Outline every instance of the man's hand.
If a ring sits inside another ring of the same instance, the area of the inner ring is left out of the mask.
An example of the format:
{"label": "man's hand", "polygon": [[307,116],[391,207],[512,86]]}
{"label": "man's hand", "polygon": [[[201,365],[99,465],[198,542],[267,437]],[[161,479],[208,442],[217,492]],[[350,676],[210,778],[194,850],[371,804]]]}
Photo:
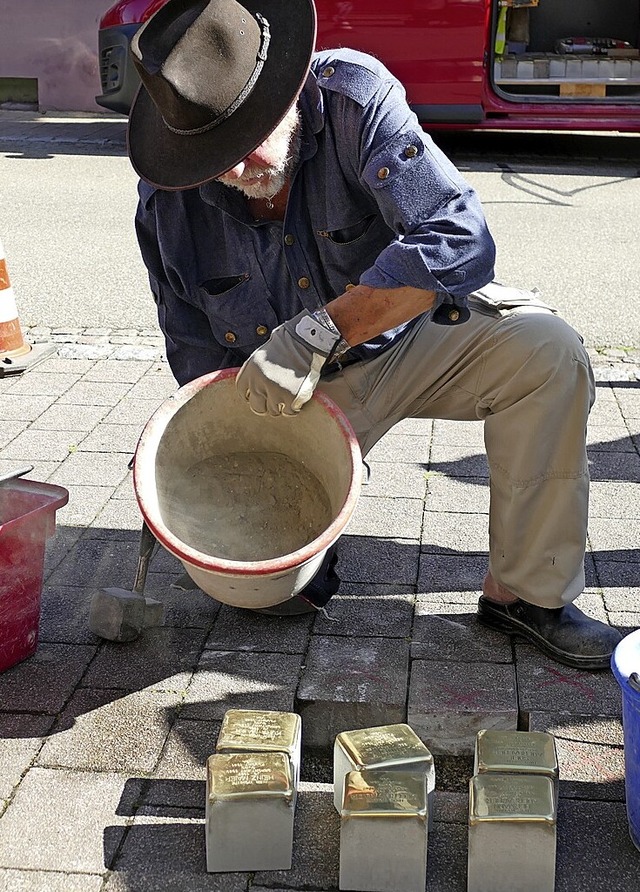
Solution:
{"label": "man's hand", "polygon": [[329,356],[336,358],[349,348],[325,310],[316,311],[315,315],[306,310],[274,329],[268,341],[260,347],[245,361],[236,378],[236,386],[239,392],[249,403],[251,410],[258,415],[295,415],[312,396],[319,379],[322,368]]}

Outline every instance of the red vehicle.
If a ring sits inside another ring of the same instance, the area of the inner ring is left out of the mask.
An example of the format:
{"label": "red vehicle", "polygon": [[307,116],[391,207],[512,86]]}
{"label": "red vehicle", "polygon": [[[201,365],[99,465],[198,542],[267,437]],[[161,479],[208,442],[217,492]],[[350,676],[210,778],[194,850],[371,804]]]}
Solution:
{"label": "red vehicle", "polygon": [[[608,0],[604,3],[582,0],[567,4],[557,0],[394,0],[355,0],[351,2],[316,0],[318,19],[317,48],[346,46],[378,56],[405,85],[410,102],[426,129],[471,128],[640,131],[640,5],[637,0]],[[96,102],[107,108],[127,115],[139,81],[127,51],[133,34],[166,0],[119,0],[102,17],[98,34],[102,91]]]}

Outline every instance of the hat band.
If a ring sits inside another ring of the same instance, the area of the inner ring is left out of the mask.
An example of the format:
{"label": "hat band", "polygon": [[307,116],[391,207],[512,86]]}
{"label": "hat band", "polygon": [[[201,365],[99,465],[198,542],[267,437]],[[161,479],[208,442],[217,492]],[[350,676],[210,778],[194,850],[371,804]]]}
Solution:
{"label": "hat band", "polygon": [[258,51],[256,64],[253,71],[244,87],[232,104],[213,120],[201,127],[190,129],[179,129],[174,127],[163,118],[163,122],[170,131],[177,135],[197,135],[209,131],[231,116],[244,102],[252,91],[267,58],[267,53],[270,40],[270,29],[268,21],[260,14],[256,12],[255,17],[261,29],[261,43]]}

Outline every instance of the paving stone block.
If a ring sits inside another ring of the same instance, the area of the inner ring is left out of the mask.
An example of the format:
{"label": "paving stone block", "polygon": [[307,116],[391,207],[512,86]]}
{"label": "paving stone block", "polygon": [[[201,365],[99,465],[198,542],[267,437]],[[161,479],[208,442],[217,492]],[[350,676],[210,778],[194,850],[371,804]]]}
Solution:
{"label": "paving stone block", "polygon": [[46,581],[49,586],[72,585],[96,588],[105,587],[114,587],[131,588],[137,563],[139,548],[139,542],[82,537]]}
{"label": "paving stone block", "polygon": [[76,452],[69,455],[61,464],[58,469],[51,477],[51,481],[65,486],[70,484],[82,485],[118,486],[128,474],[127,459],[123,454],[119,453],[112,454],[107,452],[97,453]]}
{"label": "paving stone block", "polygon": [[106,423],[111,424],[139,425],[141,430],[158,408],[162,401],[158,400],[139,400],[128,397],[123,399],[106,414],[103,419]]}
{"label": "paving stone block", "polygon": [[[0,867],[41,871],[82,872],[101,875],[108,868],[122,838],[126,819],[121,813],[126,777],[112,772],[98,773],[32,768],[21,783],[0,822]],[[139,795],[140,783],[129,788],[129,794],[136,799]],[[105,829],[109,824],[111,831],[107,839]],[[46,810],[46,822],[42,817]]]}
{"label": "paving stone block", "polygon": [[100,423],[81,442],[78,447],[78,451],[134,453],[142,428],[138,425],[114,424]]}
{"label": "paving stone block", "polygon": [[202,629],[188,629],[160,627],[145,630],[138,640],[123,645],[105,641],[82,681],[83,686],[94,688],[107,688],[125,690],[138,690],[145,688],[152,690],[181,691],[185,689],[197,664],[204,645],[206,631]]}
{"label": "paving stone block", "polygon": [[201,628],[209,630],[222,605],[217,601],[197,588],[185,590],[172,586],[183,573],[177,573],[169,575],[165,572],[150,572],[147,576],[145,587],[145,594],[161,600],[165,607],[165,626]]}
{"label": "paving stone block", "polygon": [[69,490],[69,502],[57,512],[57,522],[59,526],[83,528],[93,521],[98,513],[108,502],[114,491],[114,486],[86,485],[75,485],[67,483],[65,487]]}
{"label": "paving stone block", "polygon": [[337,889],[339,868],[339,818],[333,806],[333,785],[300,782],[294,825],[293,861],[291,870],[281,871],[259,871],[255,873],[253,882],[255,886],[280,886],[290,889],[298,886],[309,889]]}
{"label": "paving stone block", "polygon": [[170,397],[177,389],[178,385],[172,377],[166,376],[158,376],[150,377],[146,376],[137,381],[128,394],[129,398],[145,400],[154,400],[159,403],[164,401]]}
{"label": "paving stone block", "polygon": [[458,478],[489,478],[488,462],[484,450],[480,451],[472,447],[433,445],[429,463],[429,471],[449,477]]}
{"label": "paving stone block", "polygon": [[36,871],[6,870],[0,869],[0,888],[9,892],[100,892],[103,880],[102,875],[96,874],[76,873],[78,874]]}
{"label": "paving stone block", "polygon": [[373,537],[419,539],[422,523],[423,503],[421,499],[393,498],[371,497],[373,498],[361,498],[349,524],[349,534]]}
{"label": "paving stone block", "polygon": [[588,450],[594,449],[600,451],[607,451],[623,453],[635,453],[635,448],[628,430],[625,426],[619,425],[594,425],[587,429],[587,437],[586,439]]}
{"label": "paving stone block", "polygon": [[604,517],[592,517],[589,522],[589,540],[596,562],[604,560],[628,562],[640,563],[640,552],[635,523],[623,522],[618,518]]}
{"label": "paving stone block", "polygon": [[37,765],[41,767],[66,768],[94,771],[151,772],[155,766],[174,719],[181,698],[179,694],[142,691],[123,696],[118,692],[83,688],[76,691],[61,714],[57,723],[37,758]]}
{"label": "paving stone block", "polygon": [[97,649],[95,646],[52,644],[43,643],[39,645],[34,655],[27,660],[14,666],[0,674],[0,710],[10,712],[39,712],[55,715],[61,710],[80,680]]}
{"label": "paving stone block", "polygon": [[28,375],[20,376],[16,381],[12,389],[12,394],[20,394],[34,396],[60,396],[70,389],[81,377],[80,373],[40,371],[34,368],[30,370]]}
{"label": "paving stone block", "polygon": [[386,461],[370,462],[371,471],[368,483],[362,488],[362,497],[412,498],[423,498],[426,492],[427,478],[424,464],[411,463],[398,460],[397,462]]}
{"label": "paving stone block", "polygon": [[240,609],[223,604],[217,614],[213,627],[205,644],[206,648],[217,650],[263,651],[266,645],[272,652],[283,653],[305,653],[308,643],[311,624],[314,618],[310,615],[304,615],[288,617],[275,617],[259,614],[254,611]]}
{"label": "paving stone block", "polygon": [[444,606],[427,599],[417,598],[411,648],[411,659],[423,659],[445,662],[450,661],[511,663],[513,659],[512,648],[508,637],[501,633],[484,627],[477,621],[475,607],[464,604],[448,604]]}
{"label": "paving stone block", "polygon": [[206,792],[206,765],[208,757],[214,753],[217,739],[220,731],[221,721],[206,721],[186,720],[179,718],[174,722],[164,747],[161,758],[153,773],[153,778],[145,785],[144,802],[147,806],[186,808],[198,809],[204,817]]}
{"label": "paving stone block", "polygon": [[128,393],[131,389],[131,384],[111,381],[102,383],[94,381],[79,381],[65,392],[58,400],[59,405],[81,406],[80,405],[113,407],[119,403]]}
{"label": "paving stone block", "polygon": [[62,462],[85,436],[85,432],[70,430],[50,432],[42,430],[28,429],[17,435],[9,445],[4,447],[0,453],[1,459],[11,459],[32,463],[36,461],[51,461]]}
{"label": "paving stone block", "polygon": [[54,717],[46,715],[37,715],[0,713],[0,800],[8,800],[14,788],[30,766],[41,747],[45,736],[53,724]]}
{"label": "paving stone block", "polygon": [[596,714],[600,716],[618,716],[621,710],[621,700],[619,687],[610,671],[596,672],[586,672],[559,664],[546,657],[530,645],[516,643],[516,661],[518,669],[518,687],[520,710],[531,713],[538,711],[563,712],[574,714]]}
{"label": "paving stone block", "polygon": [[72,406],[56,404],[51,406],[46,411],[39,413],[33,424],[33,429],[54,430],[67,430],[72,422],[74,430],[81,430],[90,431],[102,420],[109,410],[107,406],[93,405]]}
{"label": "paving stone block", "polygon": [[482,587],[482,583],[487,571],[487,556],[437,554],[424,550],[420,555],[418,582],[418,596],[437,595],[444,603],[466,603],[473,606],[475,611]]}
{"label": "paving stone block", "polygon": [[0,448],[4,448],[16,438],[27,426],[29,422],[23,421],[14,421],[10,422],[3,419],[2,428],[0,431]]}
{"label": "paving stone block", "polygon": [[630,480],[626,482],[613,481],[593,482],[590,488],[590,528],[594,518],[600,517],[607,518],[615,518],[623,520],[637,520],[640,516],[640,510],[637,497],[637,482],[633,478],[630,468]]}
{"label": "paving stone block", "polygon": [[382,540],[363,536],[345,535],[339,541],[337,571],[342,581],[366,584],[383,584],[412,585],[416,582],[420,553],[419,543],[407,540],[389,538]]}
{"label": "paving stone block", "polygon": [[430,662],[414,659],[412,667],[407,721],[433,753],[463,754],[472,752],[477,731],[483,729],[494,729],[516,730],[518,711],[514,667],[510,665],[479,663]]}
{"label": "paving stone block", "polygon": [[103,528],[110,530],[116,529],[131,530],[141,527],[142,521],[140,509],[135,499],[112,499],[101,509],[90,523],[91,527]]}
{"label": "paving stone block", "polygon": [[455,554],[464,557],[474,554],[482,554],[486,556],[488,548],[488,515],[482,514],[444,513],[425,512],[421,543],[421,552],[426,552],[438,554]]}
{"label": "paving stone block", "polygon": [[294,711],[294,696],[300,672],[302,657],[298,654],[230,652],[208,650],[203,653],[186,694],[181,717],[201,720],[222,719],[226,711],[231,708]]}
{"label": "paving stone block", "polygon": [[417,435],[398,433],[395,427],[392,432],[386,434],[370,451],[367,456],[367,462],[400,462],[404,461],[426,464],[429,458],[430,441],[428,437],[421,438]]}
{"label": "paving stone block", "polygon": [[579,892],[587,889],[591,892],[610,892],[614,890],[636,890],[638,883],[638,853],[629,837],[625,806],[617,802],[593,802],[576,799],[561,799],[559,803],[557,828],[558,836],[556,882],[556,892]]}
{"label": "paving stone block", "polygon": [[[454,512],[478,514],[489,514],[489,490],[486,478],[480,477],[451,478],[438,474],[429,475],[427,495],[425,501],[425,512]],[[427,526],[434,523],[434,519],[427,515],[424,522]]]}
{"label": "paving stone block", "polygon": [[[127,383],[134,384],[147,374],[152,367],[152,363],[139,361],[119,361],[101,360],[90,364],[89,368],[83,374],[84,381],[114,382],[123,384]],[[83,361],[74,360],[79,366]]]}
{"label": "paving stone block", "polygon": [[334,596],[326,606],[326,613],[317,612],[313,626],[314,634],[353,636],[408,637],[411,633],[414,605],[414,596],[409,586],[373,585],[358,585],[354,583],[343,583],[338,594]]}
{"label": "paving stone block", "polygon": [[303,724],[303,741],[306,746],[325,749],[332,747],[336,735],[342,731],[402,722],[406,720],[406,695],[408,678],[409,646],[407,640],[397,639],[313,636],[297,693],[297,700]]}
{"label": "paving stone block", "polygon": [[[40,396],[31,396],[23,394],[14,394],[10,391],[0,395],[0,416],[3,420],[32,422],[40,416],[56,401],[56,397],[52,395]],[[68,419],[64,428],[68,427]]]}

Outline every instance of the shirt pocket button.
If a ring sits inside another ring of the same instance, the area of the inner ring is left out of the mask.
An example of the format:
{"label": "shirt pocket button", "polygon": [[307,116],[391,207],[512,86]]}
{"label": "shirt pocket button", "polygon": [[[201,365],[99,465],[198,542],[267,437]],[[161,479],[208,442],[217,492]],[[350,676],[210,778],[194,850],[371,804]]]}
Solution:
{"label": "shirt pocket button", "polygon": [[268,329],[266,326],[262,325],[258,325],[256,329],[256,333],[260,336],[264,336],[268,334]]}
{"label": "shirt pocket button", "polygon": [[235,342],[237,338],[235,334],[231,331],[227,331],[224,336],[226,341],[229,343],[233,343]]}
{"label": "shirt pocket button", "polygon": [[298,281],[298,286],[302,289],[308,289],[310,286],[310,280],[306,277],[301,277]]}

